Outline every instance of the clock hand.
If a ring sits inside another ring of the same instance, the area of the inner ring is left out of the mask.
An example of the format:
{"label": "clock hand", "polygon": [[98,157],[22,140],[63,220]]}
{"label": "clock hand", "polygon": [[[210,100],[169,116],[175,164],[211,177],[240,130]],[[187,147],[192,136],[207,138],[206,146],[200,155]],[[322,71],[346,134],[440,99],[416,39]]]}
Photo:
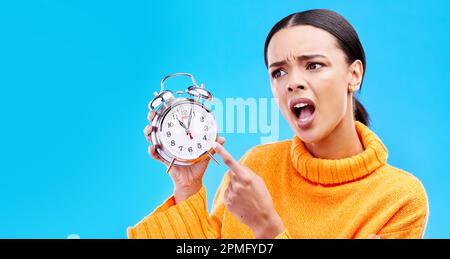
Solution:
{"label": "clock hand", "polygon": [[193,139],[193,138],[190,132],[190,127],[192,116],[192,109],[193,111],[192,106],[191,108],[188,121],[188,125],[186,130],[189,135],[191,140]]}
{"label": "clock hand", "polygon": [[180,125],[185,129],[187,129],[183,122],[181,121],[177,118],[177,120],[178,120]]}
{"label": "clock hand", "polygon": [[176,116],[176,118],[181,126],[185,129],[186,134],[189,135],[189,136],[191,140],[193,139],[192,135],[189,130],[184,124],[181,120],[178,119],[178,116]]}
{"label": "clock hand", "polygon": [[176,115],[176,118],[181,126],[186,130],[187,130],[187,128],[183,122],[183,121],[178,118],[178,115]]}
{"label": "clock hand", "polygon": [[192,106],[191,108],[188,121],[188,129],[190,129],[191,120],[192,116],[192,109],[193,111]]}

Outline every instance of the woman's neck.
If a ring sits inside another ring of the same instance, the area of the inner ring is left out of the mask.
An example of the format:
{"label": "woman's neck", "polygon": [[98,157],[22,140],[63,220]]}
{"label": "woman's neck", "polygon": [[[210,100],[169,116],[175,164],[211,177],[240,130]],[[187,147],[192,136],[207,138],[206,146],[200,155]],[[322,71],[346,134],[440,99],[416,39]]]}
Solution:
{"label": "woman's neck", "polygon": [[[312,155],[318,158],[329,159],[339,159],[353,156],[358,154],[364,151],[364,148],[360,140],[357,132],[355,127],[355,123],[354,119],[350,116],[346,115],[345,117],[336,127],[329,135],[320,141],[315,143],[305,143],[306,148],[309,150]],[[349,114],[352,115],[352,112]]]}

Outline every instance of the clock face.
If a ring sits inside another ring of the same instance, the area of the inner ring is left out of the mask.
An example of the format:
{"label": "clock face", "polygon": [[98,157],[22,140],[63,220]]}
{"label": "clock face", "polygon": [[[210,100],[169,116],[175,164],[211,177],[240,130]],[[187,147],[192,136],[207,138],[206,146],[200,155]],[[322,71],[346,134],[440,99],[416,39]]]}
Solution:
{"label": "clock face", "polygon": [[170,111],[166,114],[162,120],[160,128],[160,133],[161,143],[172,156],[179,159],[188,160],[192,160],[198,158],[211,149],[211,143],[215,141],[217,133],[217,128],[215,120],[211,113],[209,112],[199,104],[189,102],[178,104],[173,106]]}

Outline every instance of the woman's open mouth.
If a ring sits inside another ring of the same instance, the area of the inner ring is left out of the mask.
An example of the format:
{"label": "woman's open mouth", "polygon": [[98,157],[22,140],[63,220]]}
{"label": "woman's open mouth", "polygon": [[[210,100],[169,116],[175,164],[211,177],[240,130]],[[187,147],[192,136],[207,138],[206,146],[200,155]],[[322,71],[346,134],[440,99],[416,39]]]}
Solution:
{"label": "woman's open mouth", "polygon": [[289,105],[290,109],[294,114],[295,115],[298,127],[302,129],[306,129],[310,127],[311,126],[315,116],[315,105],[313,101],[307,98],[300,98],[296,99],[293,99],[289,101]]}

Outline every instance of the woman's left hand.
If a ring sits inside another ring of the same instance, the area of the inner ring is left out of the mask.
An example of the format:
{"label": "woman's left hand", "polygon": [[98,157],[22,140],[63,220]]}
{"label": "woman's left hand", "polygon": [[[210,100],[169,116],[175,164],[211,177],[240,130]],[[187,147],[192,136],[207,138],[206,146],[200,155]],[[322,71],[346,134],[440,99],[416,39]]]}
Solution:
{"label": "woman's left hand", "polygon": [[272,198],[265,184],[263,179],[247,167],[237,162],[226,150],[222,145],[216,143],[213,147],[217,154],[221,157],[223,161],[229,168],[230,183],[224,194],[224,205],[240,222],[249,226],[256,238],[273,238],[284,231],[285,227],[273,205]]}

